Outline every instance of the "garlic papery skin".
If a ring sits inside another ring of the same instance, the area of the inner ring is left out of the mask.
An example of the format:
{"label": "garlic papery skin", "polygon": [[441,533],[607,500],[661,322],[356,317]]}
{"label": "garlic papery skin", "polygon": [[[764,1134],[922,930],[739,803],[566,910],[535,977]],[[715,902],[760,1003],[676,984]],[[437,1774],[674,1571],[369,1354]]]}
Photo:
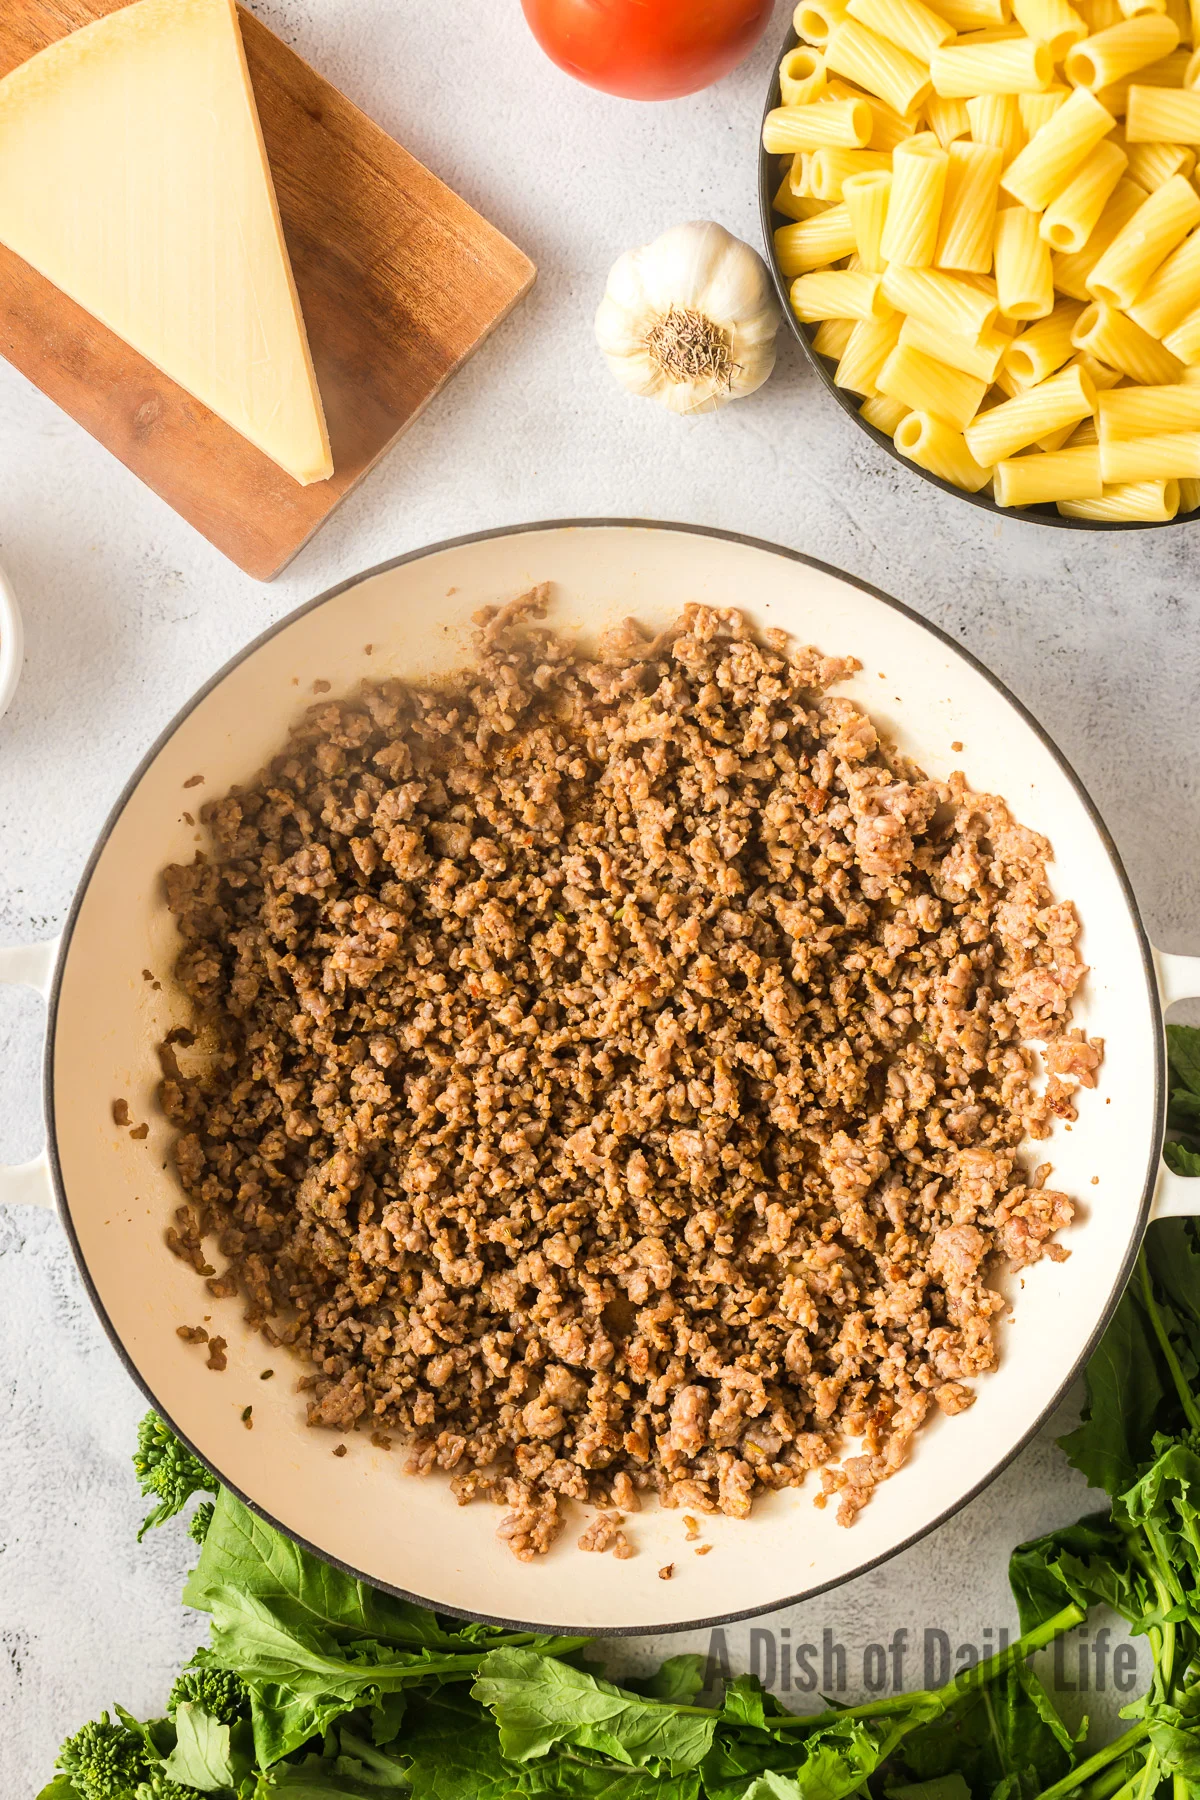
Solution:
{"label": "garlic papery skin", "polygon": [[625,253],[613,267],[595,321],[597,341],[618,381],[632,393],[652,397],[680,415],[710,412],[761,387],[774,367],[776,335],[781,315],[763,259],[750,247],[714,222],[696,222],[673,227],[647,246]]}

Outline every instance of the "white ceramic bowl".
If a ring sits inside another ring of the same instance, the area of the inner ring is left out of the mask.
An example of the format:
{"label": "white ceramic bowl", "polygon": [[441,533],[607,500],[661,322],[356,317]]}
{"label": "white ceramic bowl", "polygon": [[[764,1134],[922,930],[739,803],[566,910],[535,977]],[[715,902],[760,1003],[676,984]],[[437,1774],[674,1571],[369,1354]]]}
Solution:
{"label": "white ceramic bowl", "polygon": [[[1151,953],[1117,854],[1092,803],[1048,736],[980,664],[916,615],[862,584],[785,549],[695,528],[590,521],[519,528],[432,547],[346,583],[275,626],[212,679],[152,747],[118,801],[84,873],[60,944],[0,953],[0,977],[44,986],[50,1004],[44,1080],[49,1151],[21,1170],[0,1171],[0,1197],[56,1203],[100,1318],[145,1394],[227,1484],[288,1533],[373,1582],[450,1610],[543,1628],[644,1632],[747,1616],[841,1582],[914,1540],[975,1494],[1019,1449],[1060,1397],[1097,1338],[1128,1273],[1152,1206],[1189,1210],[1198,1186],[1163,1174],[1164,1060],[1160,994],[1200,993],[1200,964]],[[1015,1321],[1002,1329],[1002,1360],[964,1416],[932,1420],[903,1471],[882,1486],[851,1530],[812,1506],[812,1487],[766,1496],[749,1521],[706,1519],[710,1556],[685,1554],[680,1514],[649,1508],[632,1522],[637,1554],[627,1562],[576,1551],[581,1509],[547,1558],[521,1566],[495,1538],[498,1513],[485,1502],[459,1509],[441,1478],[405,1477],[401,1457],[353,1436],[345,1459],[333,1458],[330,1434],[306,1429],[287,1357],[245,1329],[240,1301],[214,1302],[189,1268],[165,1251],[162,1235],[181,1196],[167,1165],[171,1130],[157,1108],[155,1042],[185,1014],[167,979],[179,943],[162,895],[161,867],[195,853],[199,804],[250,777],[279,745],[318,677],[345,693],[367,676],[435,676],[467,658],[472,612],[545,579],[553,584],[555,622],[590,632],[633,612],[655,629],[693,600],[743,607],[753,620],[865,662],[848,690],[934,776],[962,766],[976,788],[1005,794],[1020,820],[1052,838],[1056,890],[1080,902],[1090,977],[1081,991],[1078,1022],[1108,1042],[1099,1091],[1081,1096],[1079,1124],[1036,1152],[1054,1162],[1057,1182],[1084,1202],[1063,1263],[1040,1262],[1014,1283]],[[204,1319],[229,1342],[229,1369],[218,1376],[175,1332]],[[151,1131],[140,1143],[112,1122],[116,1097]],[[254,1403],[254,1432],[240,1423],[245,1404]],[[673,1560],[677,1576],[662,1583],[656,1571]],[[268,1363],[285,1378],[259,1382]]]}
{"label": "white ceramic bowl", "polygon": [[19,681],[23,660],[24,646],[23,625],[14,590],[4,571],[0,568],[0,717],[4,714],[12,699]]}

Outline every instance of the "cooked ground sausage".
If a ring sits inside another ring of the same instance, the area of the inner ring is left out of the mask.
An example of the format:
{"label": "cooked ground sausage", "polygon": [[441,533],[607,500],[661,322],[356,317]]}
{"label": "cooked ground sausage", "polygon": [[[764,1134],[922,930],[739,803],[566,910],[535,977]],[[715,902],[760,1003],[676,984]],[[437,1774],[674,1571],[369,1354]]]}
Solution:
{"label": "cooked ground sausage", "polygon": [[[480,620],[477,664],[437,687],[386,681],[312,706],[265,772],[202,810],[212,846],[165,879],[183,943],[176,969],[201,1034],[184,1070],[165,1043],[162,1094],[188,1204],[171,1230],[173,1248],[206,1273],[202,1240],[214,1234],[256,1325],[310,1363],[310,1424],[401,1437],[414,1470],[446,1469],[461,1503],[483,1494],[508,1506],[500,1536],[524,1559],[549,1546],[568,1497],[631,1512],[647,1489],[672,1506],[746,1516],[758,1491],[797,1484],[816,1468],[846,1523],[894,1468],[932,1403],[957,1414],[996,1357],[993,1265],[1065,1254],[1053,1239],[1073,1208],[1017,1155],[1094,1080],[1101,1046],[1070,1030],[1071,998],[1083,974],[1074,909],[1048,891],[1045,841],[1015,822],[1001,799],[925,778],[834,685],[859,666],[748,628],[738,614],[694,607],[652,641],[630,623],[589,656],[545,626],[541,589]],[[1050,1041],[1051,1089],[1038,1093],[1031,1040]]]}

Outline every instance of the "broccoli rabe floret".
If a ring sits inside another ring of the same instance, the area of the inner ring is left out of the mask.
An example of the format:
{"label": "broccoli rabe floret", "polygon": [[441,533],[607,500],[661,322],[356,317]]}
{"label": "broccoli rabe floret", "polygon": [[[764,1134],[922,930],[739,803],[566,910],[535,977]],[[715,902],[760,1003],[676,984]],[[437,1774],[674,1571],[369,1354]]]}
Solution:
{"label": "broccoli rabe floret", "polygon": [[58,1766],[67,1773],[83,1800],[129,1800],[138,1784],[150,1774],[143,1741],[119,1721],[111,1721],[106,1711],[99,1720],[88,1723],[62,1745],[58,1758]]}
{"label": "broccoli rabe floret", "polygon": [[249,1700],[246,1688],[238,1676],[231,1671],[213,1667],[186,1668],[177,1679],[168,1699],[167,1710],[172,1717],[181,1702],[194,1702],[220,1724],[232,1725],[249,1711]]}
{"label": "broccoli rabe floret", "polygon": [[157,1775],[148,1782],[142,1784],[136,1792],[135,1800],[206,1800],[206,1797],[193,1787],[184,1785],[162,1775]]}
{"label": "broccoli rabe floret", "polygon": [[203,1545],[209,1527],[212,1521],[215,1509],[213,1502],[203,1502],[196,1509],[189,1523],[188,1534],[198,1545]]}
{"label": "broccoli rabe floret", "polygon": [[132,1460],[143,1494],[157,1498],[159,1503],[144,1521],[138,1535],[140,1540],[151,1526],[159,1525],[182,1510],[188,1499],[196,1492],[217,1493],[217,1479],[179,1440],[157,1414],[150,1412],[141,1422],[138,1432],[138,1447]]}

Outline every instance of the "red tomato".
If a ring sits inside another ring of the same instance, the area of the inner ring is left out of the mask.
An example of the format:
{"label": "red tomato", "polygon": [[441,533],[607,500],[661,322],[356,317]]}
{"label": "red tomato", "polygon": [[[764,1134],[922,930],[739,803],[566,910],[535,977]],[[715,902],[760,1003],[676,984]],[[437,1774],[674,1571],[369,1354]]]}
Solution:
{"label": "red tomato", "polygon": [[690,94],[712,83],[740,63],[760,37],[772,12],[773,0],[522,0],[523,11],[541,47],[556,64],[584,83],[622,97],[645,100],[665,99]]}

